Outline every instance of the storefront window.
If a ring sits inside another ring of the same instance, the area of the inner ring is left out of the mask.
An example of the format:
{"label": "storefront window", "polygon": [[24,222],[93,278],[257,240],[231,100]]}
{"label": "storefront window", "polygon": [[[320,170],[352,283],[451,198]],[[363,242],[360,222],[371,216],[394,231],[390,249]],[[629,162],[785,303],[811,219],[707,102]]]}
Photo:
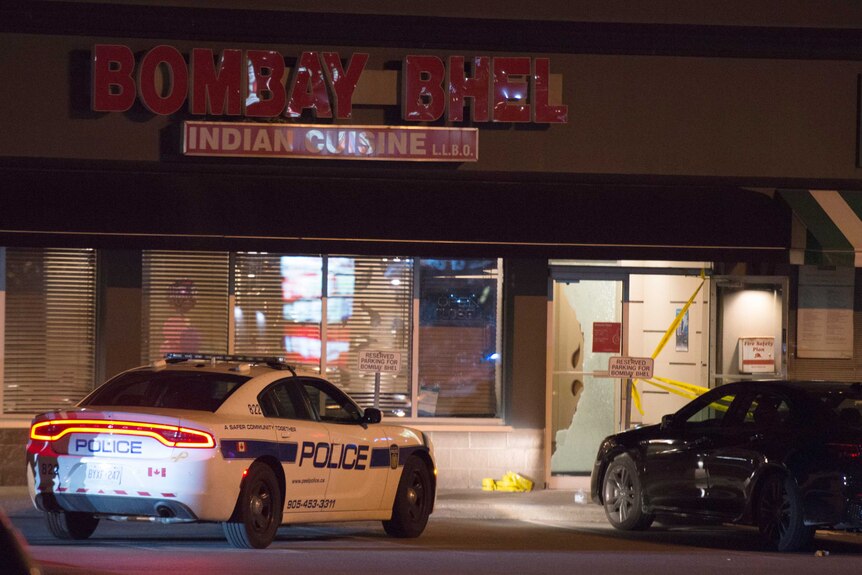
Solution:
{"label": "storefront window", "polygon": [[228,348],[228,285],[229,255],[225,252],[201,252],[145,251],[143,255],[142,285],[143,327],[143,362],[147,363],[163,357],[170,352],[203,353],[226,353]]}
{"label": "storefront window", "polygon": [[[159,358],[163,350],[277,356],[302,369],[322,373],[363,406],[377,405],[390,417],[497,417],[500,412],[499,310],[500,268],[498,260],[419,260],[402,257],[303,256],[252,252],[210,254],[205,264],[200,253],[183,265],[181,254],[148,252],[144,259],[145,323],[148,327],[147,353]],[[359,357],[364,350],[394,353],[400,356],[400,371],[380,374],[378,387],[375,374],[359,370]],[[214,290],[207,306],[212,317],[207,324],[193,314],[201,307],[203,284]],[[217,324],[223,329],[204,332],[203,326]],[[228,296],[228,285],[233,285],[232,298]],[[421,282],[418,292],[415,288],[416,277]]]}
{"label": "storefront window", "polygon": [[3,351],[1,373],[3,414],[30,414],[49,409],[73,405],[93,388],[94,370],[96,299],[95,294],[95,251],[87,249],[44,249],[0,248],[0,347]]}
{"label": "storefront window", "polygon": [[235,354],[283,356],[293,365],[314,371],[319,371],[322,351],[321,316],[323,304],[323,257],[291,256],[263,253],[237,253],[235,259],[235,305],[233,310],[235,326]]}
{"label": "storefront window", "polygon": [[362,351],[376,351],[398,353],[402,359],[402,369],[396,373],[381,373],[378,406],[388,415],[403,417],[411,415],[410,384],[410,327],[413,285],[413,259],[397,257],[385,258],[328,258],[326,349],[326,369],[328,378],[344,389],[363,406],[374,406],[375,374],[358,370],[359,356]]}
{"label": "storefront window", "polygon": [[360,372],[357,365],[359,353],[364,350],[398,352],[404,357],[405,368],[397,374],[382,374],[378,404],[389,413],[400,416],[410,415],[410,375],[408,358],[410,345],[410,317],[412,297],[412,260],[400,258],[319,257],[240,253],[236,255],[235,278],[236,302],[234,310],[236,340],[235,351],[240,354],[281,356],[294,365],[315,371],[324,371],[328,379],[345,389],[362,405],[374,405],[374,375]]}
{"label": "storefront window", "polygon": [[500,277],[498,260],[451,260],[421,259],[420,263],[419,324],[419,378],[418,415],[424,417],[495,417],[499,414],[500,399],[499,348],[498,319],[500,315],[498,298]]}

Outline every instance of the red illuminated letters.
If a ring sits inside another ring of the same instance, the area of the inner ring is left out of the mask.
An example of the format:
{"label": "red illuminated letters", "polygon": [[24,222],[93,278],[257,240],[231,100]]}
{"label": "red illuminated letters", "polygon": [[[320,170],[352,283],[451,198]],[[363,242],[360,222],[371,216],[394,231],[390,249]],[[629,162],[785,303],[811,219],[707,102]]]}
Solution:
{"label": "red illuminated letters", "polygon": [[336,110],[336,118],[341,119],[349,119],[352,114],[352,97],[361,74],[368,59],[368,54],[358,53],[351,55],[346,72],[343,68],[338,54],[333,52],[323,52],[321,56],[324,62],[328,79],[333,89],[333,103]]}
{"label": "red illuminated letters", "polygon": [[237,116],[241,114],[242,106],[242,50],[226,50],[221,53],[218,70],[215,69],[213,51],[206,49],[193,49],[190,68],[191,72],[191,93],[189,105],[189,112],[196,115],[224,115]]}
{"label": "red illuminated letters", "polygon": [[[174,46],[159,45],[146,52],[138,62],[128,46],[99,44],[94,47],[92,62],[92,109],[101,112],[125,112],[134,105],[137,97],[145,108],[156,114],[169,115],[178,112],[187,103],[189,113],[193,115],[300,118],[309,111],[317,118],[351,119],[355,91],[369,56],[363,53],[352,54],[345,68],[337,52],[302,52],[289,80],[285,78],[287,71],[284,56],[277,51],[228,49],[221,52],[217,61],[212,49],[194,48],[186,59]],[[464,122],[464,106],[469,105],[471,122],[540,123],[564,123],[568,121],[567,106],[550,104],[550,62],[548,58],[478,56],[469,59],[462,56],[450,56],[446,62],[432,55],[408,55],[402,64],[402,118],[411,122]]]}
{"label": "red illuminated letters", "polygon": [[135,66],[135,59],[131,49],[125,46],[111,45],[95,45],[92,61],[92,72],[93,90],[91,104],[93,111],[108,112],[116,111],[121,112],[129,110],[135,102],[136,90],[135,82],[132,76]]}
{"label": "red illuminated letters", "polygon": [[[475,57],[472,62],[472,76],[466,75],[464,58],[460,56],[449,57],[448,74],[441,60],[434,56],[411,56],[405,58],[403,69],[404,82],[402,116],[404,120],[432,122],[441,119],[446,111],[446,121],[463,121],[463,108],[467,97],[472,99],[472,120],[476,122],[488,121],[512,123],[567,123],[567,105],[551,106],[549,102],[550,65],[548,58],[538,58],[534,61],[528,57]],[[492,111],[489,119],[489,105]]]}
{"label": "red illuminated letters", "polygon": [[534,77],[532,99],[534,103],[533,108],[533,121],[537,123],[568,123],[567,106],[563,105],[553,106],[549,105],[550,81],[550,60],[547,58],[535,58],[533,64],[533,79]]}
{"label": "red illuminated letters", "polygon": [[281,81],[284,74],[285,66],[283,58],[277,51],[267,51],[251,50],[246,53],[249,61],[249,96],[246,107],[246,116],[253,117],[278,117],[285,108],[286,97],[285,88]]}
{"label": "red illuminated letters", "polygon": [[291,117],[300,117],[304,109],[310,109],[314,111],[316,118],[331,118],[332,114],[326,82],[320,60],[316,52],[303,52],[298,63],[294,78],[293,86],[285,115]]}
{"label": "red illuminated letters", "polygon": [[[178,111],[183,105],[186,99],[188,91],[188,71],[184,58],[175,47],[160,45],[147,52],[141,62],[138,72],[138,95],[143,105],[152,112],[161,115],[169,115]],[[166,67],[168,83],[159,90],[156,75],[157,69],[162,66]]]}
{"label": "red illuminated letters", "polygon": [[447,103],[448,120],[456,122],[463,121],[463,109],[465,98],[472,98],[471,115],[471,120],[475,122],[486,122],[489,118],[489,101],[488,86],[490,74],[490,57],[475,57],[472,63],[473,77],[466,77],[464,66],[465,61],[463,56],[451,56],[449,60],[448,72],[449,82],[449,97]]}
{"label": "red illuminated letters", "polygon": [[493,91],[494,95],[493,112],[493,121],[498,122],[513,122],[518,123],[529,122],[531,114],[527,98],[528,85],[526,80],[529,76],[531,69],[530,58],[522,57],[506,57],[504,58],[495,58],[493,62]]}
{"label": "red illuminated letters", "polygon": [[433,56],[406,56],[403,67],[403,74],[405,79],[403,93],[403,119],[411,121],[434,121],[440,118],[443,114],[445,106],[445,95],[443,84],[445,77],[445,68],[442,61],[438,58]]}

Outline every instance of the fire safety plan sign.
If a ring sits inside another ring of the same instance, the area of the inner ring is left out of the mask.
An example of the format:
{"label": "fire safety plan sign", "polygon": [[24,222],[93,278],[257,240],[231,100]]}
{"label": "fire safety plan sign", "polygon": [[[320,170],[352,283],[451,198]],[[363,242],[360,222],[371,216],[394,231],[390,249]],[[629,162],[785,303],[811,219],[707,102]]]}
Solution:
{"label": "fire safety plan sign", "polygon": [[741,337],[739,340],[739,366],[738,366],[740,373],[775,373],[774,337]]}

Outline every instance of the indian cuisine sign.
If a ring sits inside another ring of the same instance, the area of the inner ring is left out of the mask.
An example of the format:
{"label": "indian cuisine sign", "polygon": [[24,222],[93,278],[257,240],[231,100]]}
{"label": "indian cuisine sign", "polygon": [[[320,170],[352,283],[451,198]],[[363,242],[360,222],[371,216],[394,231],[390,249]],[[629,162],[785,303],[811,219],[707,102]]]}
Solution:
{"label": "indian cuisine sign", "polygon": [[193,156],[353,159],[378,160],[427,161],[478,161],[478,130],[474,128],[397,127],[386,126],[318,125],[255,123],[206,122],[186,121],[184,125],[184,155]]}

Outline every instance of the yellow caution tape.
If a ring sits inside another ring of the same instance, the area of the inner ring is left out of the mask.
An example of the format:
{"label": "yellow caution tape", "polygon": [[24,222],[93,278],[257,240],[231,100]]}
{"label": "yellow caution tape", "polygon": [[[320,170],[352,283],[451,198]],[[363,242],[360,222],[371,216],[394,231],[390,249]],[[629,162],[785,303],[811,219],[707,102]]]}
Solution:
{"label": "yellow caution tape", "polygon": [[704,284],[705,280],[703,280],[697,288],[685,305],[676,316],[675,318],[654,351],[651,356],[654,360],[662,350],[672,334],[673,334],[690,306]]}
{"label": "yellow caution tape", "polygon": [[[640,414],[644,415],[640,395],[636,386],[638,381],[642,381],[676,394],[690,399],[699,395],[708,389],[701,386],[676,382],[662,378],[655,377],[652,379],[664,382],[666,384],[689,390],[688,395],[682,392],[660,384],[652,380],[645,380],[633,379],[630,385],[631,393],[635,406]],[[701,270],[700,276],[702,280],[694,292],[684,306],[678,313],[658,344],[650,357],[654,360],[663,349],[669,339],[676,329],[706,281],[705,271]]]}
{"label": "yellow caution tape", "polygon": [[696,395],[700,395],[709,389],[709,388],[698,385],[687,383],[660,377],[655,376],[653,379],[660,381],[669,385],[672,385],[686,390]]}
{"label": "yellow caution tape", "polygon": [[668,392],[677,395],[681,396],[687,399],[692,399],[698,396],[700,394],[689,391],[677,389],[671,385],[665,385],[656,381],[652,380],[641,380],[643,381]]}

